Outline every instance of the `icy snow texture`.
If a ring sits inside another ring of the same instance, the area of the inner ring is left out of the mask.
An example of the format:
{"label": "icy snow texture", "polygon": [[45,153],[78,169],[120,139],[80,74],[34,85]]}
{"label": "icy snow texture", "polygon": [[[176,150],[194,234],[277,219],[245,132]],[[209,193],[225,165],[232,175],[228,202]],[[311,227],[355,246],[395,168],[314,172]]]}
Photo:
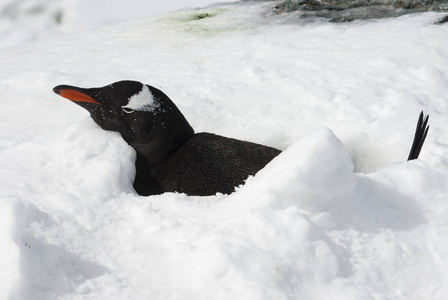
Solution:
{"label": "icy snow texture", "polygon": [[184,8],[202,7],[217,1],[210,0],[92,0],[0,0],[0,49],[28,42],[28,41],[50,36],[95,29],[99,27],[137,19],[144,19]]}
{"label": "icy snow texture", "polygon": [[155,100],[147,85],[145,84],[144,84],[141,91],[128,99],[129,101],[127,105],[123,106],[123,108],[128,108],[133,110],[142,111],[152,111],[159,106],[159,103],[155,101]]}
{"label": "icy snow texture", "polygon": [[[0,52],[0,73],[0,299],[406,299],[446,299],[448,295],[448,130],[448,54],[446,46],[447,26],[432,25],[442,14],[432,13],[409,15],[394,19],[365,21],[334,25],[323,20],[297,20],[292,16],[270,14],[273,3],[244,3],[175,13],[170,15],[37,42]],[[135,153],[117,133],[102,131],[83,109],[54,94],[51,89],[60,83],[86,87],[101,86],[123,79],[134,79],[159,87],[172,98],[195,129],[274,146],[286,150],[231,196],[190,197],[173,193],[143,198],[132,192]],[[431,115],[431,130],[419,160],[406,162],[418,114],[422,109]]]}

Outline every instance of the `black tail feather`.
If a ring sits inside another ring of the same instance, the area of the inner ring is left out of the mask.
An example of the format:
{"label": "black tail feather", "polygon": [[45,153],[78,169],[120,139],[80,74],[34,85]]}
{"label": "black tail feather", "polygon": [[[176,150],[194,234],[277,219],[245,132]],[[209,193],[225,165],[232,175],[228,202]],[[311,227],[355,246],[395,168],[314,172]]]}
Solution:
{"label": "black tail feather", "polygon": [[414,138],[412,146],[409,155],[408,160],[410,160],[417,159],[420,153],[422,147],[427,135],[429,128],[428,122],[429,118],[429,115],[424,115],[423,110],[420,114],[416,129]]}

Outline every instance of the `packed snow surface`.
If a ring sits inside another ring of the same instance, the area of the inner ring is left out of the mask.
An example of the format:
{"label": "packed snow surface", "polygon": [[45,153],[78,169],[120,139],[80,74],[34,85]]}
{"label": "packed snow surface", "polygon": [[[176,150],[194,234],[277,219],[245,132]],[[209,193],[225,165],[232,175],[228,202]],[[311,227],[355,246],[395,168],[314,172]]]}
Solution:
{"label": "packed snow surface", "polygon": [[[215,0],[97,0],[0,0],[0,49],[21,44],[44,37],[95,29],[95,28],[136,19],[145,19],[181,9],[200,7],[216,2]],[[226,0],[230,2],[237,0]]]}
{"label": "packed snow surface", "polygon": [[[198,10],[185,10],[160,17],[46,39],[0,51],[0,299],[376,299],[448,299],[448,70],[447,25],[433,25],[443,14],[428,12],[387,19],[334,24],[325,19],[299,19],[293,14],[272,15],[272,3],[249,2],[214,6]],[[118,133],[102,131],[84,109],[54,94],[51,89],[60,83],[92,88],[125,79],[137,80],[160,88],[175,102],[197,132],[206,131],[276,147],[285,151],[231,195],[192,197],[175,193],[146,197],[137,196],[132,187],[135,154]],[[406,162],[417,120],[421,109],[430,114],[430,132],[419,159]]]}

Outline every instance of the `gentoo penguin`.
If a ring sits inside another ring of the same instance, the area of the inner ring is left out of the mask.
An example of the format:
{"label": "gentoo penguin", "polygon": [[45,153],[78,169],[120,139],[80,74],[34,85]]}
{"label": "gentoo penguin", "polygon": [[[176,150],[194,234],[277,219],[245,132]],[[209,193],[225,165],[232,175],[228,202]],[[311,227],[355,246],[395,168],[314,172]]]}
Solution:
{"label": "gentoo penguin", "polygon": [[417,159],[418,157],[429,130],[429,126],[428,123],[429,117],[428,115],[424,115],[423,111],[422,111],[419,116],[413,142],[411,148],[408,158],[408,162],[410,160]]}
{"label": "gentoo penguin", "polygon": [[[82,88],[65,85],[55,86],[54,92],[74,102],[87,110],[95,122],[105,130],[118,131],[126,142],[134,148],[137,154],[134,187],[137,193],[144,196],[159,194],[166,192],[177,192],[198,196],[213,195],[219,193],[230,194],[250,176],[256,173],[281,152],[279,149],[208,133],[196,133],[179,110],[167,95],[154,87],[134,81],[120,81],[109,85],[98,88]],[[421,113],[409,159],[417,158],[428,130],[428,116],[424,121]]]}
{"label": "gentoo penguin", "polygon": [[133,81],[121,81],[101,88],[82,88],[65,85],[61,85],[54,88],[54,92],[72,101],[86,109],[97,124],[102,128],[106,130],[118,131],[127,143],[133,147],[137,153],[134,188],[139,195],[152,195],[167,192],[177,192],[201,196],[219,193],[229,194],[233,192],[234,188],[244,183],[249,175],[253,175],[282,151],[258,144],[224,137],[209,133],[196,133],[179,110],[166,94],[154,87]]}

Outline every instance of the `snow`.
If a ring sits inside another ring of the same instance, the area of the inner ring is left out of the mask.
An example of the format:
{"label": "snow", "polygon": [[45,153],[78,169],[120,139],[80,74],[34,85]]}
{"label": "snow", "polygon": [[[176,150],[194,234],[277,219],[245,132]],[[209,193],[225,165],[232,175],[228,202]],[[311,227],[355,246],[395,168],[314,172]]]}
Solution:
{"label": "snow", "polygon": [[[448,122],[448,53],[446,49],[447,26],[432,24],[444,14],[428,12],[387,19],[334,24],[324,19],[299,19],[293,14],[271,15],[272,2],[249,2],[217,5],[202,9],[184,10],[165,15],[61,36],[48,33],[47,38],[0,50],[0,94],[0,299],[419,299],[446,299],[448,295],[448,134],[445,129]],[[102,131],[83,109],[51,92],[53,87],[60,84],[97,88],[123,79],[137,80],[161,89],[175,102],[197,132],[206,131],[276,147],[285,151],[231,195],[192,197],[175,193],[140,198],[132,189],[135,154],[118,133]],[[418,160],[406,162],[420,110],[430,114],[430,132]]]}
{"label": "snow", "polygon": [[217,2],[213,0],[166,0],[162,1],[156,0],[97,0],[93,1],[87,0],[0,0],[0,49],[26,43],[32,40],[58,35],[95,29],[101,27],[131,20],[144,19],[165,14],[177,10],[189,8],[202,7]]}
{"label": "snow", "polygon": [[142,88],[143,89],[128,99],[129,101],[127,105],[123,106],[123,108],[128,108],[133,110],[142,111],[154,111],[159,105],[159,104],[154,98],[152,94],[147,85],[143,84]]}

